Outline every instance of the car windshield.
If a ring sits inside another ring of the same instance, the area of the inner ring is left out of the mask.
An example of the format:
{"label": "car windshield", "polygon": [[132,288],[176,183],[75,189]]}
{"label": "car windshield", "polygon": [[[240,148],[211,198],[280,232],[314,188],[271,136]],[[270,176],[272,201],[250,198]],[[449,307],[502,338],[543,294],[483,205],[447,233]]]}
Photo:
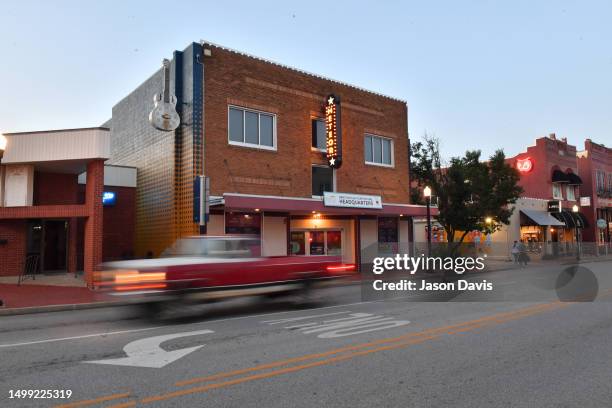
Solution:
{"label": "car windshield", "polygon": [[175,244],[163,252],[162,257],[200,257],[223,258],[246,258],[255,257],[260,255],[260,240],[257,238],[235,238],[200,237],[196,238],[186,238],[177,240]]}

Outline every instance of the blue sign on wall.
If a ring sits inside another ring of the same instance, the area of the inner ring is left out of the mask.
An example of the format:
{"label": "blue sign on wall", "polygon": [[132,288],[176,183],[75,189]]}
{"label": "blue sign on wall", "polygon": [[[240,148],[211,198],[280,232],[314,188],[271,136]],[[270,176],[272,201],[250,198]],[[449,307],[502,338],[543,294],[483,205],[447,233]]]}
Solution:
{"label": "blue sign on wall", "polygon": [[115,192],[103,192],[102,198],[103,206],[112,206],[116,204],[116,199],[117,197]]}

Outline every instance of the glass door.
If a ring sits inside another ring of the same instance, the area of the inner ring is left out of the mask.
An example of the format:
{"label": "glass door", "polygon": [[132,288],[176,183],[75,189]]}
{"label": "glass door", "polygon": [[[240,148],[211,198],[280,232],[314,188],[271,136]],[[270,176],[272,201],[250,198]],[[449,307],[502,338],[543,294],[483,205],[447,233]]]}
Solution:
{"label": "glass door", "polygon": [[342,255],[343,250],[342,241],[342,230],[301,230],[297,231],[291,231],[290,239],[291,251],[292,255],[322,256],[323,255],[338,256]]}

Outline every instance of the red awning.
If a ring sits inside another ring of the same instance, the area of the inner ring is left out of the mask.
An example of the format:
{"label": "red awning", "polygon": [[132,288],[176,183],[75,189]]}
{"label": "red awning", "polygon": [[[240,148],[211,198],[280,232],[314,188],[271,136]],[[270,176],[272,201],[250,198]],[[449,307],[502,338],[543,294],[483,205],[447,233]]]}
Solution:
{"label": "red awning", "polygon": [[[225,208],[229,210],[244,211],[252,211],[257,208],[261,211],[286,212],[297,215],[302,214],[309,214],[314,211],[318,213],[327,214],[350,215],[377,215],[386,216],[393,215],[397,216],[401,215],[408,216],[426,216],[426,207],[420,205],[398,204],[387,204],[383,203],[382,209],[349,208],[325,206],[322,199],[312,198],[296,198],[272,196],[264,196],[227,193],[223,195]],[[437,209],[432,207],[431,211],[432,215],[437,215]]]}

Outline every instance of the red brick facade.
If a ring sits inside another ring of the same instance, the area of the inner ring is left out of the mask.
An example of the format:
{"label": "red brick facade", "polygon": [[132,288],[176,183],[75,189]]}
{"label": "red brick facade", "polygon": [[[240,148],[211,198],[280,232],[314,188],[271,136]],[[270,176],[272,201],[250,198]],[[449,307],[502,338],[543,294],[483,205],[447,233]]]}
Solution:
{"label": "red brick facade", "polygon": [[[518,161],[528,159],[531,161],[533,168],[528,172],[521,172],[521,177],[519,183],[524,190],[523,197],[544,199],[549,200],[553,200],[553,190],[552,175],[554,170],[559,170],[564,173],[571,172],[578,175],[578,167],[576,155],[576,147],[568,144],[565,139],[557,140],[555,136],[551,135],[550,137],[543,137],[535,140],[537,145],[528,147],[526,152],[519,154],[512,158],[507,159],[510,165],[516,166]],[[570,209],[579,201],[579,195],[576,191],[576,200],[567,200],[566,192],[564,185],[562,205],[566,209]]]}
{"label": "red brick facade", "polygon": [[[582,197],[590,197],[590,206],[582,208],[589,222],[589,226],[583,232],[585,241],[596,242],[601,245],[605,242],[611,242],[612,238],[612,229],[609,224],[612,224],[612,149],[601,144],[594,143],[589,138],[585,142],[585,150],[578,153],[578,164],[580,175],[584,182],[580,189]],[[597,228],[597,219],[604,219],[607,223],[606,228],[601,229]],[[597,173],[600,173],[600,186],[597,185]],[[603,175],[603,186],[601,183],[601,175]]]}
{"label": "red brick facade", "polygon": [[88,217],[85,222],[84,259],[84,265],[85,279],[89,287],[93,285],[93,272],[96,271],[102,261],[103,249],[103,209],[102,196],[104,184],[104,160],[95,160],[88,163],[86,184],[85,201],[88,213]]}
{"label": "red brick facade", "polygon": [[61,205],[81,203],[78,200],[78,193],[77,174],[48,173],[44,172],[35,172],[34,181],[34,190],[33,203],[35,206],[42,205]]}
{"label": "red brick facade", "polygon": [[[104,187],[104,160],[90,161],[87,168],[87,185],[78,186],[77,175],[36,172],[33,195],[34,205],[23,207],[0,207],[0,276],[15,276],[23,272],[27,248],[28,220],[33,219],[45,220],[56,219],[68,221],[67,239],[67,272],[71,273],[84,269],[87,282],[91,284],[93,272],[102,261],[126,258],[132,255],[134,242],[135,189],[130,187]],[[117,193],[117,201],[114,206],[102,207],[102,192],[107,190]]]}
{"label": "red brick facade", "polygon": [[26,220],[20,219],[12,220],[0,220],[0,276],[11,276],[20,274],[24,267],[26,252]]}
{"label": "red brick facade", "polygon": [[[311,151],[312,118],[324,118],[323,109],[325,97],[332,93],[341,97],[343,156],[343,165],[336,173],[337,191],[382,195],[383,201],[391,203],[409,203],[407,105],[403,102],[274,64],[217,47],[206,45],[213,52],[204,59],[205,131],[204,160],[205,172],[211,179],[211,195],[235,192],[250,194],[300,197],[312,196],[311,164],[325,164],[324,154]],[[275,152],[228,144],[228,105],[234,105],[276,114],[277,148]],[[394,139],[394,168],[366,165],[364,159],[364,138],[365,132]]]}

